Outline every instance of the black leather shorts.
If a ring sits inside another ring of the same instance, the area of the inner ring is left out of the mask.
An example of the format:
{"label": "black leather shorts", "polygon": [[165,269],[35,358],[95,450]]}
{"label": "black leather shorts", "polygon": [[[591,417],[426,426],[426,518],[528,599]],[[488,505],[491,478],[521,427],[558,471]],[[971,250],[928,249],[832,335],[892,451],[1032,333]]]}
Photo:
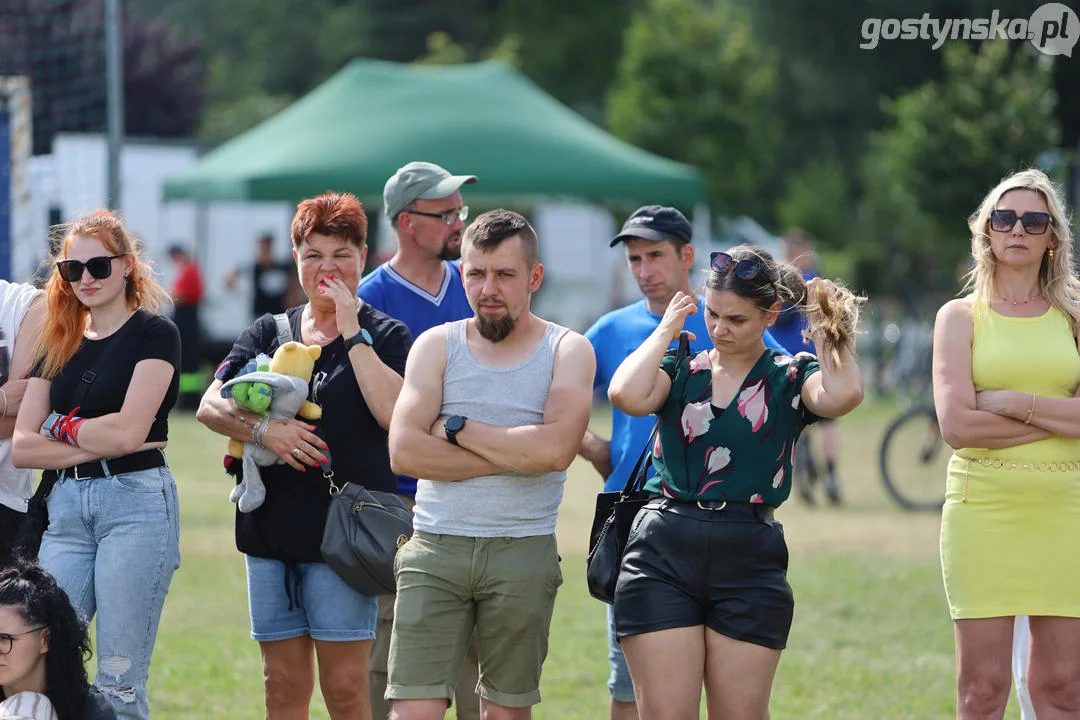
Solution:
{"label": "black leather shorts", "polygon": [[705,625],[727,637],[778,650],[785,647],[792,620],[794,604],[792,590],[787,581],[788,552],[781,524],[753,506],[737,505],[715,510],[659,498],[646,505],[636,516],[626,549],[614,599],[614,619],[618,637],[682,627]]}

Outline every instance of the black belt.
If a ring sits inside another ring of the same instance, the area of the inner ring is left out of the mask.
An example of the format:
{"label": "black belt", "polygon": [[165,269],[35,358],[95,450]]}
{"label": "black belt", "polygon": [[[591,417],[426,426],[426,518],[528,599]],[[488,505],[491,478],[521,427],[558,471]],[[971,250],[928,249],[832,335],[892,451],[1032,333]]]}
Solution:
{"label": "black belt", "polygon": [[92,461],[61,469],[57,471],[65,477],[77,480],[99,478],[144,470],[162,466],[166,464],[166,459],[164,453],[161,449],[154,448],[124,455]]}
{"label": "black belt", "polygon": [[710,501],[678,501],[668,498],[656,498],[648,503],[645,507],[706,520],[727,520],[735,522],[756,522],[770,524],[774,522],[775,507],[764,504],[714,500]]}

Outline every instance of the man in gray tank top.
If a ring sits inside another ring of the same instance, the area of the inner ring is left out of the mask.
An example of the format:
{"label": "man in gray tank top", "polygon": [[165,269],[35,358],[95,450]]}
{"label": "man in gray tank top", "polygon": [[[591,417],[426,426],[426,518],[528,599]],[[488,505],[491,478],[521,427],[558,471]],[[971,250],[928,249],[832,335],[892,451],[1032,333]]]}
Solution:
{"label": "man in gray tank top", "polygon": [[554,532],[566,471],[576,454],[589,419],[595,358],[586,338],[531,314],[530,301],[543,279],[535,231],[520,214],[497,209],[479,216],[463,235],[461,273],[474,317],[430,329],[414,343],[390,429],[390,452],[393,471],[418,477],[413,538],[397,552],[397,596],[387,692],[396,720],[432,720],[445,717],[466,645],[475,627],[479,645],[480,693],[485,717],[491,720],[527,719],[540,699],[539,683],[557,587],[562,583]]}

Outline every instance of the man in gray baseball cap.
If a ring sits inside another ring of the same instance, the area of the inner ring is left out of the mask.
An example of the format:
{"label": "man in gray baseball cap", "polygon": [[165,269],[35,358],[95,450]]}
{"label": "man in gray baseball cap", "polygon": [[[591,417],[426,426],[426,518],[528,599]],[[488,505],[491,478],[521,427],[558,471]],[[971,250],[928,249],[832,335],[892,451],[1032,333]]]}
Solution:
{"label": "man in gray baseball cap", "polygon": [[[414,339],[432,326],[474,316],[463,287],[459,263],[461,239],[469,209],[463,204],[460,187],[478,181],[473,175],[453,175],[442,167],[428,162],[412,162],[397,170],[384,186],[384,209],[397,237],[398,247],[393,257],[363,278],[356,294],[373,307],[405,323]],[[369,684],[373,718],[387,718],[391,707],[384,697],[387,680],[387,666],[393,618],[393,596],[383,596],[380,600],[376,637],[371,651]],[[455,699],[458,720],[480,720],[479,700],[474,691],[479,680],[475,636],[463,663]],[[416,492],[416,479],[399,475],[397,492],[410,507]]]}
{"label": "man in gray baseball cap", "polygon": [[399,168],[384,186],[384,209],[387,216],[393,222],[401,212],[418,199],[431,200],[443,199],[458,191],[462,185],[475,183],[478,177],[470,175],[453,176],[445,169],[432,163],[416,161]]}

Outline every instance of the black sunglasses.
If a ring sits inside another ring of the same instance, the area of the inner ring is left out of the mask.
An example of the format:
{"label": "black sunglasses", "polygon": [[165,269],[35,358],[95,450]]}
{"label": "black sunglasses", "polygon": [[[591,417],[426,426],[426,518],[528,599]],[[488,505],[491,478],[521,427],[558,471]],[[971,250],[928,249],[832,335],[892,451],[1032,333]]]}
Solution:
{"label": "black sunglasses", "polygon": [[1027,212],[1018,217],[1015,211],[1007,209],[995,209],[990,214],[990,226],[992,230],[999,232],[1008,232],[1012,230],[1017,220],[1020,220],[1025,231],[1032,235],[1040,235],[1045,233],[1051,222],[1051,216],[1044,212]]}
{"label": "black sunglasses", "polygon": [[111,261],[116,258],[124,257],[129,253],[121,253],[109,256],[99,256],[91,258],[85,262],[74,260],[65,260],[56,262],[58,271],[62,279],[70,283],[79,282],[83,275],[84,269],[88,270],[93,278],[99,280],[107,278],[111,275],[112,269]]}
{"label": "black sunglasses", "polygon": [[737,278],[744,280],[751,280],[763,272],[765,268],[764,262],[759,258],[749,258],[737,261],[729,254],[725,252],[712,252],[710,256],[710,266],[712,270],[725,276],[733,270]]}

